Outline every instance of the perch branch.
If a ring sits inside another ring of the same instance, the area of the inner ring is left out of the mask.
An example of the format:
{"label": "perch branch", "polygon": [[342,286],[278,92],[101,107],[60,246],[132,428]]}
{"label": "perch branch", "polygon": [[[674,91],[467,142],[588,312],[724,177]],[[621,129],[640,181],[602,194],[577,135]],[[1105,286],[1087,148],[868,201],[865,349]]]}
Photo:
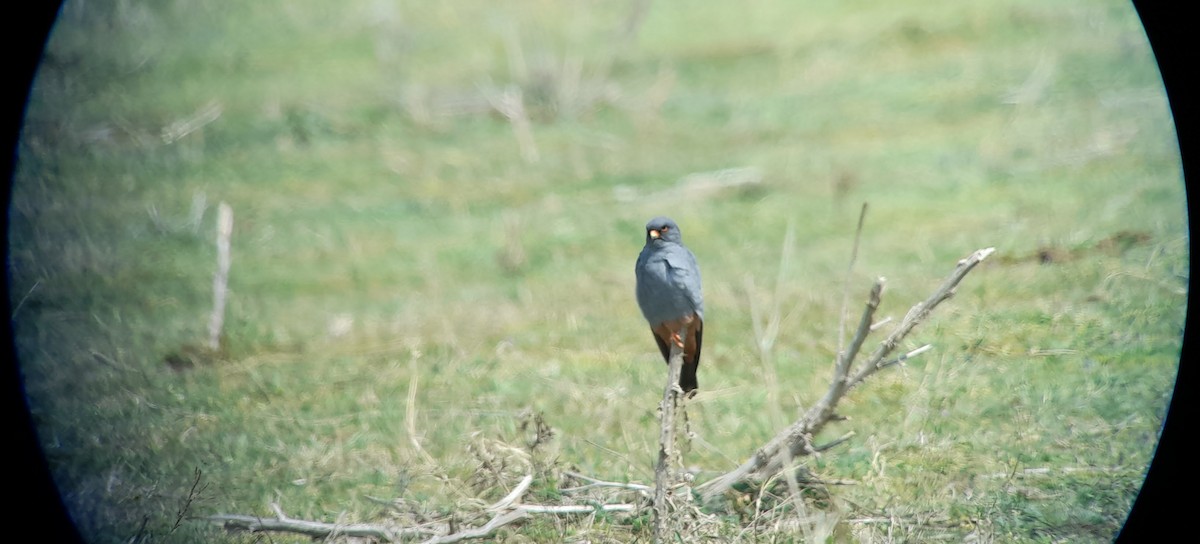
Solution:
{"label": "perch branch", "polygon": [[[669,522],[672,518],[673,509],[671,501],[676,481],[674,466],[677,455],[675,431],[675,416],[679,401],[679,396],[682,392],[678,384],[683,362],[683,354],[680,346],[672,341],[668,361],[668,375],[660,407],[660,436],[658,460],[655,472],[655,484],[653,504],[654,512],[654,521],[653,525],[655,542],[665,542],[671,530]],[[679,338],[687,338],[688,331],[686,324],[679,332]]]}
{"label": "perch branch", "polygon": [[923,346],[892,360],[884,361],[903,338],[925,319],[936,306],[951,296],[962,279],[977,265],[994,252],[994,248],[979,249],[958,262],[956,268],[928,298],[912,307],[901,322],[852,374],[853,363],[867,337],[873,328],[872,323],[881,298],[885,279],[878,278],[871,290],[856,332],[845,352],[839,355],[831,383],[824,397],[798,420],[778,434],[739,467],[699,486],[706,501],[723,494],[739,483],[753,479],[765,480],[783,469],[787,460],[816,452],[811,441],[835,415],[836,405],[848,391],[878,370],[904,361],[929,349]]}

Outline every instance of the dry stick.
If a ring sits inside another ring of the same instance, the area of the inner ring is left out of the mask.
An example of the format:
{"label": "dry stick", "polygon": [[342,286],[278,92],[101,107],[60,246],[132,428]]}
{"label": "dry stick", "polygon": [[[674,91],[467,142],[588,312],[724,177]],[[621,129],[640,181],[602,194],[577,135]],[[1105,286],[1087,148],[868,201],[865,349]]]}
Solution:
{"label": "dry stick", "polygon": [[955,269],[939,288],[924,301],[912,307],[898,326],[876,349],[854,377],[850,379],[849,387],[856,385],[876,370],[883,367],[883,360],[907,334],[928,316],[936,306],[952,296],[961,280],[977,265],[994,252],[994,248],[984,248],[976,251],[969,256],[959,261]]}
{"label": "dry stick", "polygon": [[217,244],[217,257],[218,264],[213,283],[214,306],[209,325],[209,348],[214,351],[218,350],[220,346],[220,336],[223,324],[227,291],[227,281],[230,264],[230,240],[233,223],[233,216],[231,208],[225,202],[221,202],[218,207]]}
{"label": "dry stick", "polygon": [[523,509],[516,509],[498,514],[483,526],[465,530],[455,533],[447,535],[434,537],[424,541],[423,544],[447,544],[469,539],[482,538],[487,536],[498,528],[523,518],[528,514]]}
{"label": "dry stick", "polygon": [[423,544],[447,544],[469,539],[483,538],[488,536],[497,529],[512,522],[517,521],[531,514],[582,514],[600,512],[631,512],[636,510],[636,506],[632,504],[607,504],[598,506],[580,505],[521,505],[512,510],[498,514],[482,527],[468,529],[448,535],[434,537],[424,541]]}
{"label": "dry stick", "polygon": [[[843,357],[839,358],[834,377],[825,396],[801,418],[780,432],[739,467],[700,486],[706,501],[721,495],[738,483],[755,478],[768,478],[783,468],[779,462],[781,450],[786,449],[793,457],[806,455],[813,452],[812,439],[833,417],[836,406],[844,394],[878,370],[893,363],[884,359],[913,328],[928,316],[937,305],[951,296],[962,279],[978,264],[994,252],[994,248],[979,249],[958,263],[955,269],[939,288],[924,301],[913,306],[900,324],[880,344],[855,373],[850,373],[851,365],[870,331],[874,314],[879,304],[884,282],[883,277],[877,280],[872,289],[855,335]],[[924,346],[899,358],[896,362],[929,349]]]}
{"label": "dry stick", "polygon": [[288,518],[277,513],[278,518],[267,518],[256,516],[221,514],[209,516],[207,520],[223,523],[225,528],[259,532],[271,531],[305,535],[316,538],[323,538],[336,533],[348,537],[373,538],[385,541],[394,541],[399,536],[420,536],[422,532],[403,529],[394,529],[380,525],[366,524],[335,524]]}
{"label": "dry stick", "polygon": [[[654,542],[665,542],[670,529],[668,522],[671,517],[670,499],[675,482],[672,464],[676,456],[675,431],[675,411],[678,405],[680,389],[678,384],[681,372],[683,355],[680,346],[672,341],[668,363],[668,375],[662,401],[659,408],[660,414],[660,443],[658,461],[655,472],[655,485],[653,506],[654,510]],[[680,338],[686,338],[688,333],[686,324],[679,332]]]}
{"label": "dry stick", "polygon": [[335,536],[369,538],[385,541],[395,541],[402,538],[427,537],[425,544],[445,544],[471,539],[487,537],[498,528],[533,514],[559,515],[564,514],[586,514],[600,512],[634,512],[637,508],[635,504],[622,503],[616,504],[583,505],[520,505],[499,512],[483,526],[470,528],[455,533],[430,536],[431,529],[421,527],[400,527],[377,524],[352,524],[330,523],[293,519],[286,516],[276,504],[271,505],[276,518],[265,518],[257,516],[222,514],[209,516],[206,520],[223,523],[225,528],[255,532],[278,532],[304,535],[316,538],[324,538]]}

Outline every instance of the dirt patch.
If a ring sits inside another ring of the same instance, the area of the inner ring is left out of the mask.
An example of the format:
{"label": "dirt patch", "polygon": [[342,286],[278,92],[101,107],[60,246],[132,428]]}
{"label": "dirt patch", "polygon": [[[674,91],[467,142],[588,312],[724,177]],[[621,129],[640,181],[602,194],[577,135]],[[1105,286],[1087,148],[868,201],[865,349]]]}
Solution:
{"label": "dirt patch", "polygon": [[1030,253],[1022,256],[1000,258],[999,262],[1006,264],[1016,264],[1028,262],[1036,262],[1043,265],[1067,263],[1098,253],[1113,256],[1118,256],[1136,247],[1148,244],[1152,241],[1152,237],[1148,232],[1123,230],[1091,244],[1074,247],[1064,247],[1056,245],[1041,245]]}

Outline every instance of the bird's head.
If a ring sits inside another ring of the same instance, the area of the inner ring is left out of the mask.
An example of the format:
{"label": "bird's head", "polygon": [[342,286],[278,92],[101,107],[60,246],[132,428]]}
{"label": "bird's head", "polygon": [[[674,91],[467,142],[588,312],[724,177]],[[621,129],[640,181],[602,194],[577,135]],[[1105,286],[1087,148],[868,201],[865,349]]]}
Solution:
{"label": "bird's head", "polygon": [[673,243],[682,243],[681,233],[676,223],[670,218],[661,216],[651,219],[646,225],[646,243],[649,244],[657,241]]}

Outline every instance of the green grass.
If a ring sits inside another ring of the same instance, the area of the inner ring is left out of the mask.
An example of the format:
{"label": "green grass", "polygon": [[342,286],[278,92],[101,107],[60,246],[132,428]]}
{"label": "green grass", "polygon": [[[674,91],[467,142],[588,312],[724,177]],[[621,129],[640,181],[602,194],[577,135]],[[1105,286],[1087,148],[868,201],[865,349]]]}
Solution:
{"label": "green grass", "polygon": [[[273,501],[294,517],[331,522],[388,520],[375,498],[403,498],[437,514],[504,495],[503,485],[478,480],[480,440],[524,444],[523,414],[540,412],[556,434],[543,460],[606,479],[651,482],[663,367],[633,299],[633,273],[645,219],[663,212],[676,218],[703,268],[708,318],[700,394],[690,413],[697,440],[686,461],[704,479],[733,467],[824,392],[837,342],[844,276],[860,202],[871,204],[849,291],[856,309],[876,275],[889,278],[881,313],[898,319],[970,251],[992,245],[998,250],[908,342],[935,349],[849,394],[826,440],[854,430],[852,441],[808,463],[824,479],[857,481],[810,505],[826,515],[838,540],[1106,541],[1119,529],[1141,484],[1174,381],[1186,308],[1189,237],[1176,139],[1151,51],[1130,5],[1010,1],[966,5],[762,2],[745,5],[652,3],[635,41],[620,38],[628,6],[586,3],[383,3],[260,2],[224,7],[90,2],[67,6],[49,44],[27,116],[10,210],[10,307],[29,403],[54,475],[80,529],[96,542],[254,540],[180,518],[220,512],[269,515]],[[222,353],[200,356],[210,310],[216,202],[234,209],[233,265]],[[511,84],[524,90],[540,161],[524,162],[510,124],[498,113],[437,114],[451,96],[482,103],[481,88]],[[500,532],[501,539],[648,539],[647,519],[607,516],[591,524],[540,518]],[[746,166],[763,174],[757,186],[700,194],[669,190],[689,173]],[[751,304],[770,309],[778,299],[783,331],[765,364],[756,347]],[[217,120],[170,144],[160,132],[214,102],[222,109]],[[773,538],[738,531],[735,512],[724,511],[726,538]],[[534,496],[555,500],[554,481],[539,478]],[[787,229],[795,234],[790,259],[780,263]],[[165,361],[192,358],[196,366],[176,372]],[[203,491],[185,503],[199,468]]]}

